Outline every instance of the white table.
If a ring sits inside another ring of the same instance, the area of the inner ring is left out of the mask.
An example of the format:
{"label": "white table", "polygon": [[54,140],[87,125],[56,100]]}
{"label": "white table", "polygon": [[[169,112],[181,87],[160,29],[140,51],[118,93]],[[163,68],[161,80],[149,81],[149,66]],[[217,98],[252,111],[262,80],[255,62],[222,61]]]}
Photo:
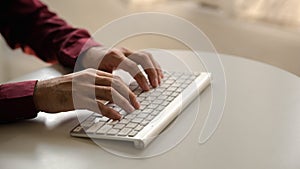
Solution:
{"label": "white table", "polygon": [[[78,122],[75,112],[67,112],[53,115],[42,113],[36,119],[9,124],[0,125],[0,168],[4,169],[29,168],[58,169],[92,169],[97,168],[114,169],[118,168],[129,169],[141,168],[146,169],[151,168],[198,169],[202,168],[211,169],[234,169],[264,169],[268,168],[277,169],[300,169],[300,81],[299,77],[269,65],[228,55],[222,55],[221,58],[225,69],[227,85],[227,99],[223,117],[216,131],[206,143],[199,145],[199,135],[209,108],[211,97],[211,86],[201,94],[201,101],[192,104],[200,104],[199,112],[195,124],[185,139],[175,147],[163,154],[151,158],[135,159],[120,157],[105,151],[90,140],[70,137],[69,132]],[[54,66],[34,72],[16,80],[35,79],[40,79],[58,76],[67,72],[59,66]],[[195,63],[189,52],[183,51],[173,51],[176,55],[180,56],[192,66],[191,70],[204,70]],[[180,70],[176,62],[168,63],[168,59],[161,57],[161,64],[168,69]]]}

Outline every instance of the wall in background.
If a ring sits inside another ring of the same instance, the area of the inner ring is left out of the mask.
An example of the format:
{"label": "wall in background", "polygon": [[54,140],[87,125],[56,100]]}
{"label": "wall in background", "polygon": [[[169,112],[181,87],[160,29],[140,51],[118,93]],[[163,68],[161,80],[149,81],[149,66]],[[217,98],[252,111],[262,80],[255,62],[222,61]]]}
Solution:
{"label": "wall in background", "polygon": [[[77,0],[42,0],[49,5],[50,9],[56,12],[74,26],[85,28],[93,33],[102,26],[117,18],[136,12],[155,11],[170,13],[184,18],[191,22],[205,32],[220,53],[231,54],[257,60],[271,64],[296,74],[300,76],[300,34],[296,31],[276,26],[269,23],[259,22],[255,22],[239,19],[233,19],[221,13],[210,8],[206,8],[193,1],[169,0],[157,0],[153,3],[154,0],[91,0],[87,1]],[[6,81],[15,77],[47,65],[34,57],[23,54],[20,50],[11,51],[6,45],[1,38],[0,41],[0,81]],[[133,49],[139,49],[157,47],[155,48],[178,49],[185,49],[185,46],[173,40],[167,38],[154,36],[140,36],[123,41],[120,45],[128,46]]]}

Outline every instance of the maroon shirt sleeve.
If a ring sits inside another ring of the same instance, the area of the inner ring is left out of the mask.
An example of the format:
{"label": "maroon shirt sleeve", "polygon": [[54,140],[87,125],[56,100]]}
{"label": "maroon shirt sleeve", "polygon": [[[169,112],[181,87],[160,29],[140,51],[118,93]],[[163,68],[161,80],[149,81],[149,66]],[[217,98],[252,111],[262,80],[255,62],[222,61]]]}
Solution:
{"label": "maroon shirt sleeve", "polygon": [[[79,53],[93,46],[99,46],[101,45],[91,39],[89,34],[86,30],[74,28],[61,19],[54,13],[48,10],[47,6],[42,3],[38,0],[0,0],[0,31],[9,46],[14,49],[20,47],[26,52],[31,51],[37,56],[43,60],[48,62],[59,61],[62,65],[73,68]],[[31,81],[27,82],[6,84],[0,85],[0,121],[11,121],[19,119],[30,118],[35,117],[37,114],[33,101],[33,94],[36,81]]]}
{"label": "maroon shirt sleeve", "polygon": [[36,117],[38,112],[35,108],[35,106],[33,100],[33,94],[36,82],[37,81],[28,81],[24,82],[14,83],[8,84],[4,84],[0,85],[0,106],[1,110],[0,117],[0,122],[9,122],[24,119],[32,118]]}

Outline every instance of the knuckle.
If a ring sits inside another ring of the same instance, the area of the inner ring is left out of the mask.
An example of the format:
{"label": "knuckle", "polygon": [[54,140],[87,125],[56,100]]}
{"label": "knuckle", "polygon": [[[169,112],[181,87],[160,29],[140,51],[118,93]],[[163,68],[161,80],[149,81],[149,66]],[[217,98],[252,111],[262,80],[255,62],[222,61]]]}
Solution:
{"label": "knuckle", "polygon": [[85,68],[85,72],[95,72],[95,69],[91,68],[87,68],[86,70]]}
{"label": "knuckle", "polygon": [[114,79],[117,83],[118,82],[122,81],[121,77],[116,75],[113,76],[113,81]]}
{"label": "knuckle", "polygon": [[106,84],[108,84],[108,86],[111,86],[113,82],[113,79],[111,78],[105,77],[101,77],[101,79],[100,80],[104,82]]}
{"label": "knuckle", "polygon": [[128,101],[124,99],[120,99],[119,102],[119,104],[124,106],[127,105],[128,105]]}
{"label": "knuckle", "polygon": [[118,48],[122,51],[129,51],[129,49],[125,47],[120,47]]}
{"label": "knuckle", "polygon": [[109,55],[120,55],[121,51],[120,53],[119,49],[113,48],[114,49],[110,49],[108,52]]}
{"label": "knuckle", "polygon": [[109,99],[112,99],[112,90],[114,90],[110,87],[106,87],[104,90],[104,92],[105,96]]}

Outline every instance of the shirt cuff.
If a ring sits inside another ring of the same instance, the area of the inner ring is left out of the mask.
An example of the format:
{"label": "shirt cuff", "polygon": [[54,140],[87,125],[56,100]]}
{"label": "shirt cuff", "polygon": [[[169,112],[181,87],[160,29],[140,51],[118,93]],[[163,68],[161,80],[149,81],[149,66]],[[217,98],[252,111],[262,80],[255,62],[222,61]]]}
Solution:
{"label": "shirt cuff", "polygon": [[80,55],[90,48],[93,47],[95,47],[102,46],[102,45],[90,38],[82,38],[77,40],[73,43],[66,45],[67,47],[63,49],[61,49],[60,55],[58,58],[59,62],[63,65],[69,67],[74,68],[75,65],[78,57]]}
{"label": "shirt cuff", "polygon": [[37,80],[32,80],[34,81],[29,81],[13,83],[5,84],[0,85],[0,106],[1,110],[0,117],[0,122],[10,122],[24,119],[28,119],[36,117],[38,112],[35,107],[34,101],[33,100],[33,96]]}

